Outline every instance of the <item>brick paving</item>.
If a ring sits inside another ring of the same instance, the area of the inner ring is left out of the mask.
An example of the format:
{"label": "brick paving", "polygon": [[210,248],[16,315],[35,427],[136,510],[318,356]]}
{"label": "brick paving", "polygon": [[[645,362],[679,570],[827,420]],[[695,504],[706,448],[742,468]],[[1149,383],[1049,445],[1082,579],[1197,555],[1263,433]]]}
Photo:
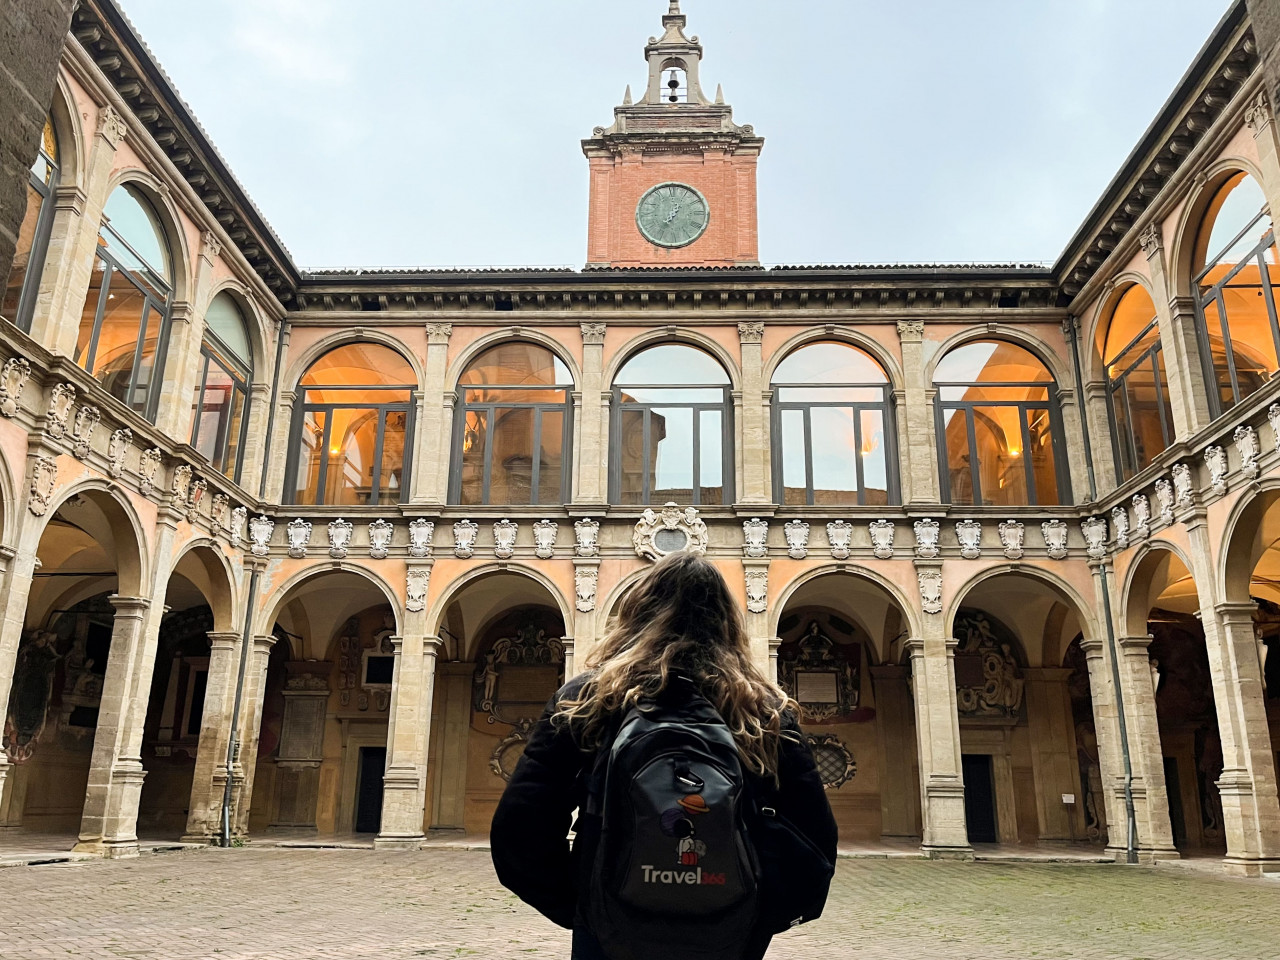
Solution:
{"label": "brick paving", "polygon": [[[117,960],[389,960],[475,956],[489,958],[568,958],[567,936],[499,888],[484,852],[435,849],[412,854],[355,850],[213,849],[149,855],[136,859],[0,869],[0,897],[7,905],[0,946],[2,960]],[[1260,960],[1280,957],[1280,880],[1243,881],[1190,870],[1049,864],[842,860],[825,919],[775,940],[769,960],[922,960],[1072,958],[1083,960]]]}

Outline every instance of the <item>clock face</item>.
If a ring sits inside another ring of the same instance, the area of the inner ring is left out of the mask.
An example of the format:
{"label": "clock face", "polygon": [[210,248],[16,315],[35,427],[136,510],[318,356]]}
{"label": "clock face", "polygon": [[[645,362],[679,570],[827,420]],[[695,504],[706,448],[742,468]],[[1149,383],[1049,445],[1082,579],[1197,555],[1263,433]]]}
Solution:
{"label": "clock face", "polygon": [[655,245],[668,248],[684,247],[696,241],[707,229],[710,219],[709,205],[700,192],[686,185],[675,183],[664,183],[650,189],[641,199],[638,205],[636,217],[638,227],[643,236]]}

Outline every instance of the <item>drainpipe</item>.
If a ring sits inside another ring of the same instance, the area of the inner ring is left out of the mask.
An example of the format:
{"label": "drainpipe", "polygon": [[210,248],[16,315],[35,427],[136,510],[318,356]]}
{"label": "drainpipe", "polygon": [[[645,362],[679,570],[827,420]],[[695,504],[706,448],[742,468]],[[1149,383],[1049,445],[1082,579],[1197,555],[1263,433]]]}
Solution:
{"label": "drainpipe", "polygon": [[[1106,559],[1097,565],[1102,589],[1105,624],[1117,707],[1120,740],[1124,771],[1124,794],[1127,826],[1126,833],[1126,862],[1132,865],[1138,863],[1136,813],[1133,795],[1133,771],[1118,658],[1118,648],[1113,625]],[[1092,455],[1092,447],[1084,392],[1076,316],[1069,316],[1062,326],[1071,347],[1091,503],[1097,500],[1097,487]]]}
{"label": "drainpipe", "polygon": [[[221,808],[221,830],[220,845],[225,848],[231,845],[231,812],[233,788],[234,764],[239,752],[239,725],[252,641],[252,622],[261,568],[255,564],[251,573],[242,638],[242,644],[234,703],[231,717],[226,760],[226,778]],[[289,333],[289,320],[281,319],[278,333],[271,396],[265,437],[258,495],[260,502],[265,499],[272,440],[277,409],[285,343]]]}

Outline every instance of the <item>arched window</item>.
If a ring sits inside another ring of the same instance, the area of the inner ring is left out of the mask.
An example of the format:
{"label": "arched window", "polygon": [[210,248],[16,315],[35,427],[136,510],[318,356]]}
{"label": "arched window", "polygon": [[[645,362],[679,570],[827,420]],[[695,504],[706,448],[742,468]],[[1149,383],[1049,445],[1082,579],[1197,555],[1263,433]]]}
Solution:
{"label": "arched window", "polygon": [[99,234],[96,260],[76,342],[75,361],[100,380],[110,393],[150,419],[154,418],[167,339],[172,292],[172,277],[168,245],[152,207],[134,186],[126,184],[116,189],[107,201]]}
{"label": "arched window", "polygon": [[1279,369],[1280,335],[1272,284],[1280,281],[1280,276],[1272,277],[1277,268],[1274,231],[1261,188],[1248,174],[1239,173],[1223,184],[1211,202],[1197,238],[1194,263],[1196,300],[1202,325],[1202,358],[1216,385],[1216,412],[1223,412],[1260,388]]}
{"label": "arched window", "polygon": [[966,505],[1053,505],[1065,503],[1070,489],[1064,468],[1057,396],[1053,377],[1041,361],[1025,349],[1006,342],[983,340],[957,347],[938,364],[933,381],[937,391],[936,412],[943,501]]}
{"label": "arched window", "polygon": [[660,504],[667,503],[718,505],[732,502],[733,483],[731,383],[725,371],[711,355],[690,346],[667,344],[646,349],[627,362],[613,383],[611,483],[613,502],[623,504]]}
{"label": "arched window", "polygon": [[54,216],[52,196],[58,182],[58,145],[51,121],[47,118],[38,155],[32,167],[28,181],[26,211],[18,232],[15,255],[0,308],[0,314],[26,332],[30,329]]}
{"label": "arched window", "polygon": [[1154,304],[1144,288],[1136,284],[1125,292],[1116,306],[1106,333],[1102,356],[1106,369],[1109,408],[1115,428],[1112,433],[1119,482],[1124,482],[1149,465],[1173,441],[1174,431],[1166,374]]}
{"label": "arched window", "polygon": [[773,376],[774,483],[785,505],[884,505],[897,501],[897,468],[889,379],[879,364],[863,351],[843,343],[821,342],[801,347],[781,362]]}
{"label": "arched window", "polygon": [[515,341],[486,350],[468,366],[459,381],[460,398],[455,435],[462,441],[454,453],[451,502],[465,505],[520,505],[565,504],[569,499],[570,466],[573,379],[564,363],[548,348]]}
{"label": "arched window", "polygon": [[416,375],[404,357],[387,347],[366,342],[335,348],[315,362],[301,379],[294,421],[290,483],[291,502],[301,504],[372,505],[403,502],[408,492]]}
{"label": "arched window", "polygon": [[192,446],[209,460],[214,469],[235,480],[239,479],[244,436],[247,428],[248,391],[252,376],[252,359],[246,324],[240,308],[228,293],[222,292],[212,300],[205,317],[205,332],[200,355],[200,375],[193,399]]}

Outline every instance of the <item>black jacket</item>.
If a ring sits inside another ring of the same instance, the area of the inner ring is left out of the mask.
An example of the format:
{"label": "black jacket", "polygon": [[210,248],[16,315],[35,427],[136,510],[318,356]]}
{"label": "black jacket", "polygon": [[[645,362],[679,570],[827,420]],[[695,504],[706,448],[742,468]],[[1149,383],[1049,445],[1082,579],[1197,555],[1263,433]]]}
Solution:
{"label": "black jacket", "polygon": [[[595,751],[584,751],[567,725],[552,726],[550,718],[560,700],[576,695],[586,678],[585,674],[570,681],[555,695],[531,734],[524,753],[494,815],[490,838],[493,863],[502,884],[558,925],[572,929],[578,916],[579,883],[578,868],[568,840],[574,810],[585,806],[587,778],[595,759]],[[783,728],[792,734],[783,740],[777,785],[770,779],[752,778],[751,788],[800,829],[834,864],[837,844],[837,829],[815,763],[794,719],[788,717]]]}

